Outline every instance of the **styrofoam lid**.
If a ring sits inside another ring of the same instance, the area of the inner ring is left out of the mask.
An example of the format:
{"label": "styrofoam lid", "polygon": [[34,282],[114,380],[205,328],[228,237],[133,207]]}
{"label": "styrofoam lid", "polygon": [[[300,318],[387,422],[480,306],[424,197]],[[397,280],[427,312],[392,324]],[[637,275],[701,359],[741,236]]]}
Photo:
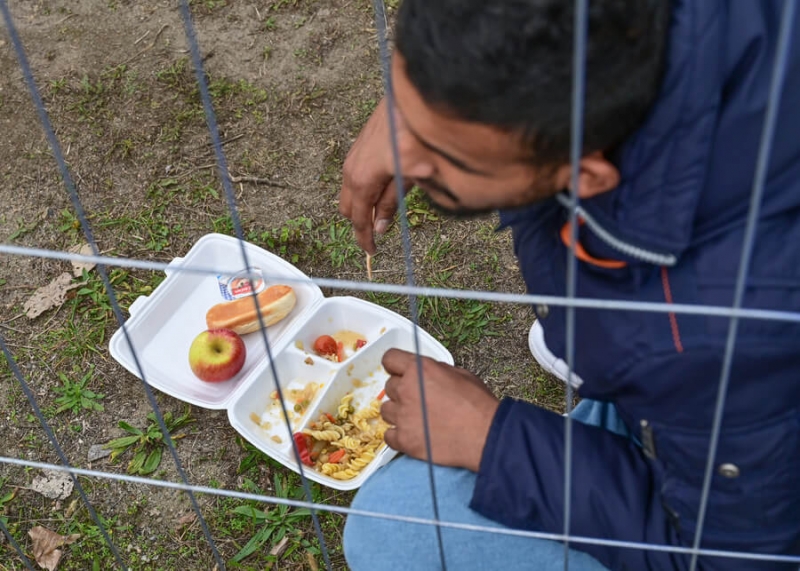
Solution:
{"label": "styrofoam lid", "polygon": [[[192,373],[188,361],[189,347],[196,336],[207,328],[205,316],[209,308],[233,296],[249,295],[229,279],[245,269],[239,240],[220,234],[209,234],[200,239],[183,259],[175,259],[175,271],[167,271],[167,277],[149,297],[137,299],[130,309],[131,316],[125,325],[147,382],[159,390],[178,399],[205,408],[223,410],[242,381],[251,373],[266,362],[267,350],[261,331],[242,336],[248,349],[244,368],[230,381],[219,383],[202,382]],[[259,247],[245,243],[249,264],[263,272],[266,286],[283,283],[293,288],[297,298],[296,306],[286,319],[268,328],[268,339],[271,347],[277,351],[284,343],[286,335],[303,321],[307,313],[323,299],[321,290],[311,282],[305,274],[279,257]],[[142,378],[128,342],[121,328],[113,335],[109,345],[111,355],[130,372]],[[178,271],[181,266],[198,266],[219,269],[219,276]]]}

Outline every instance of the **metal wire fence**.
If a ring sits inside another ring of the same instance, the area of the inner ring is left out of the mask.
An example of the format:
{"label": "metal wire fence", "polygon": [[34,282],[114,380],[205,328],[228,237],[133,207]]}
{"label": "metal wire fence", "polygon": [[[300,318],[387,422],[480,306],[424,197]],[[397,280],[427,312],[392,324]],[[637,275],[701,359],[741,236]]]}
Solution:
{"label": "metal wire fence", "polygon": [[[132,355],[146,395],[176,467],[181,482],[173,482],[75,467],[62,449],[4,338],[0,335],[0,348],[59,459],[60,465],[8,457],[0,457],[0,464],[68,473],[89,514],[98,527],[120,570],[129,568],[102,518],[98,515],[78,477],[110,480],[185,491],[219,570],[226,567],[196,499],[197,493],[310,509],[326,568],[332,566],[317,514],[324,511],[432,526],[436,529],[441,569],[447,568],[440,530],[448,528],[557,541],[564,543],[564,569],[569,567],[569,544],[595,545],[689,555],[691,571],[697,568],[699,556],[792,563],[800,563],[800,557],[702,548],[704,526],[739,324],[744,319],[800,323],[800,313],[742,308],[782,88],[785,79],[796,1],[784,1],[767,108],[760,143],[743,248],[741,252],[733,305],[728,307],[592,299],[576,297],[577,259],[574,252],[580,209],[578,195],[571,194],[572,237],[567,266],[567,297],[513,294],[488,291],[419,287],[415,284],[409,227],[402,193],[404,183],[400,165],[394,114],[389,115],[406,275],[406,285],[379,284],[365,281],[313,278],[306,280],[320,287],[407,295],[412,316],[428,458],[431,451],[417,320],[417,296],[561,306],[566,307],[566,361],[571,381],[575,354],[575,309],[583,308],[729,317],[723,365],[721,370],[696,531],[691,548],[584,537],[571,534],[572,422],[570,415],[565,415],[564,533],[543,533],[442,521],[439,516],[433,466],[429,461],[429,482],[434,511],[433,519],[400,516],[314,502],[296,443],[291,448],[299,470],[305,499],[300,500],[192,485],[180,459],[161,410],[147,379],[108,274],[110,266],[160,271],[173,270],[181,272],[217,276],[218,268],[184,264],[175,269],[161,262],[102,256],[42,99],[6,1],[0,0],[0,12],[29,92],[81,228],[91,248],[91,255],[0,244],[0,254],[94,263],[103,282],[105,292]],[[242,266],[253,276],[236,201],[209,90],[188,0],[179,0],[180,11],[219,174],[235,233],[239,241]],[[577,181],[582,144],[588,14],[588,0],[575,0],[571,151],[572,181]],[[386,12],[382,0],[372,0],[386,95],[391,110],[393,93],[389,61]],[[261,326],[260,331],[288,429],[292,431],[262,314],[256,311]],[[35,567],[0,517],[0,527],[25,568]],[[567,382],[566,410],[569,414],[573,401],[573,383]],[[257,308],[256,293],[251,281],[252,298]],[[293,278],[280,275],[282,281],[291,283]]]}

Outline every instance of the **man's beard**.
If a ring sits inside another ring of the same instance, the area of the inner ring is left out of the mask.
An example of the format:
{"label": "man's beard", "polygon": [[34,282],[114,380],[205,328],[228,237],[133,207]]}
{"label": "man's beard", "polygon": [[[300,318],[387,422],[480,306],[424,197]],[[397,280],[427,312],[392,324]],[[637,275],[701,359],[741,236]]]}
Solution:
{"label": "man's beard", "polygon": [[458,219],[468,219],[486,216],[499,210],[519,208],[545,201],[556,195],[561,190],[555,188],[550,179],[543,179],[529,189],[526,198],[517,204],[479,208],[460,207],[449,208],[436,203],[425,190],[426,185],[437,189],[438,184],[434,181],[415,181],[421,189],[424,202],[433,210],[447,217]]}
{"label": "man's beard", "polygon": [[457,219],[470,219],[485,216],[491,214],[497,210],[496,208],[486,208],[476,209],[463,207],[451,208],[445,207],[433,201],[429,195],[423,189],[422,196],[424,201],[429,208],[446,217]]}

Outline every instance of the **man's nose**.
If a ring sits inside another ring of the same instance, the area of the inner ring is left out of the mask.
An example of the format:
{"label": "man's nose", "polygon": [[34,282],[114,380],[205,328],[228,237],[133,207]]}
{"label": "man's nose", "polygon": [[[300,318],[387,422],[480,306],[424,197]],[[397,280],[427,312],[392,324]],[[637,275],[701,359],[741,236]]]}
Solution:
{"label": "man's nose", "polygon": [[413,135],[405,134],[399,138],[398,147],[403,175],[408,178],[419,179],[432,178],[435,173],[435,166],[430,151],[418,142]]}

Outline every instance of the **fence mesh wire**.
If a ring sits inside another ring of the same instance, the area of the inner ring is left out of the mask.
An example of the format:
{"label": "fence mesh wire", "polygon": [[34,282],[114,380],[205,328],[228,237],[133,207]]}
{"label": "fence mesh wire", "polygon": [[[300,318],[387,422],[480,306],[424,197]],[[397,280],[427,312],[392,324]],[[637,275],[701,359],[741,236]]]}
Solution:
{"label": "fence mesh wire", "polygon": [[[135,362],[138,374],[181,481],[174,482],[76,467],[70,461],[51,428],[4,337],[0,334],[0,348],[61,464],[56,464],[0,456],[0,464],[68,473],[89,514],[98,527],[120,570],[129,567],[111,535],[106,522],[96,511],[78,477],[143,485],[186,492],[218,569],[226,567],[195,495],[201,494],[309,509],[326,568],[333,568],[317,514],[323,511],[432,526],[436,529],[441,568],[448,568],[440,529],[459,529],[492,534],[554,540],[564,543],[564,568],[569,569],[569,544],[601,545],[623,549],[635,549],[691,555],[690,570],[696,570],[699,556],[800,563],[800,557],[702,549],[705,517],[740,319],[771,320],[800,324],[800,313],[742,308],[780,98],[785,79],[796,1],[784,1],[767,108],[761,138],[733,305],[725,307],[576,298],[577,260],[574,250],[577,239],[577,216],[582,213],[577,195],[573,193],[567,205],[571,213],[571,246],[568,253],[566,298],[486,291],[420,287],[415,284],[409,225],[402,192],[404,183],[400,166],[394,115],[388,112],[407,284],[397,285],[338,279],[308,278],[309,283],[334,289],[401,294],[408,297],[414,334],[427,456],[431,456],[418,327],[418,296],[562,306],[566,307],[566,361],[571,382],[575,355],[575,309],[586,308],[729,317],[729,324],[700,503],[698,524],[691,548],[584,537],[571,535],[572,418],[565,415],[564,528],[561,534],[534,532],[443,521],[439,519],[433,464],[428,462],[429,483],[434,515],[432,519],[401,516],[315,502],[296,442],[291,447],[299,471],[304,495],[303,500],[193,485],[184,469],[152,389],[148,383],[107,270],[113,267],[218,275],[218,268],[184,265],[175,268],[155,261],[102,256],[85,210],[42,99],[6,1],[0,0],[0,13],[35,108],[81,228],[92,250],[90,255],[0,244],[0,254],[95,263],[104,289]],[[253,276],[236,198],[231,181],[194,26],[189,0],[179,0],[179,7],[220,178],[236,237],[239,241],[242,266]],[[585,60],[588,22],[588,0],[575,0],[571,150],[572,180],[577,182],[583,132]],[[372,0],[385,92],[391,110],[393,93],[385,6],[381,0]],[[257,311],[262,338],[288,429],[292,433],[270,342],[261,313]],[[36,568],[1,517],[0,528],[25,569]],[[570,413],[573,401],[573,382],[566,383],[566,413]],[[252,300],[257,309],[256,290],[251,281]],[[292,282],[292,278],[280,276],[281,281]]]}

